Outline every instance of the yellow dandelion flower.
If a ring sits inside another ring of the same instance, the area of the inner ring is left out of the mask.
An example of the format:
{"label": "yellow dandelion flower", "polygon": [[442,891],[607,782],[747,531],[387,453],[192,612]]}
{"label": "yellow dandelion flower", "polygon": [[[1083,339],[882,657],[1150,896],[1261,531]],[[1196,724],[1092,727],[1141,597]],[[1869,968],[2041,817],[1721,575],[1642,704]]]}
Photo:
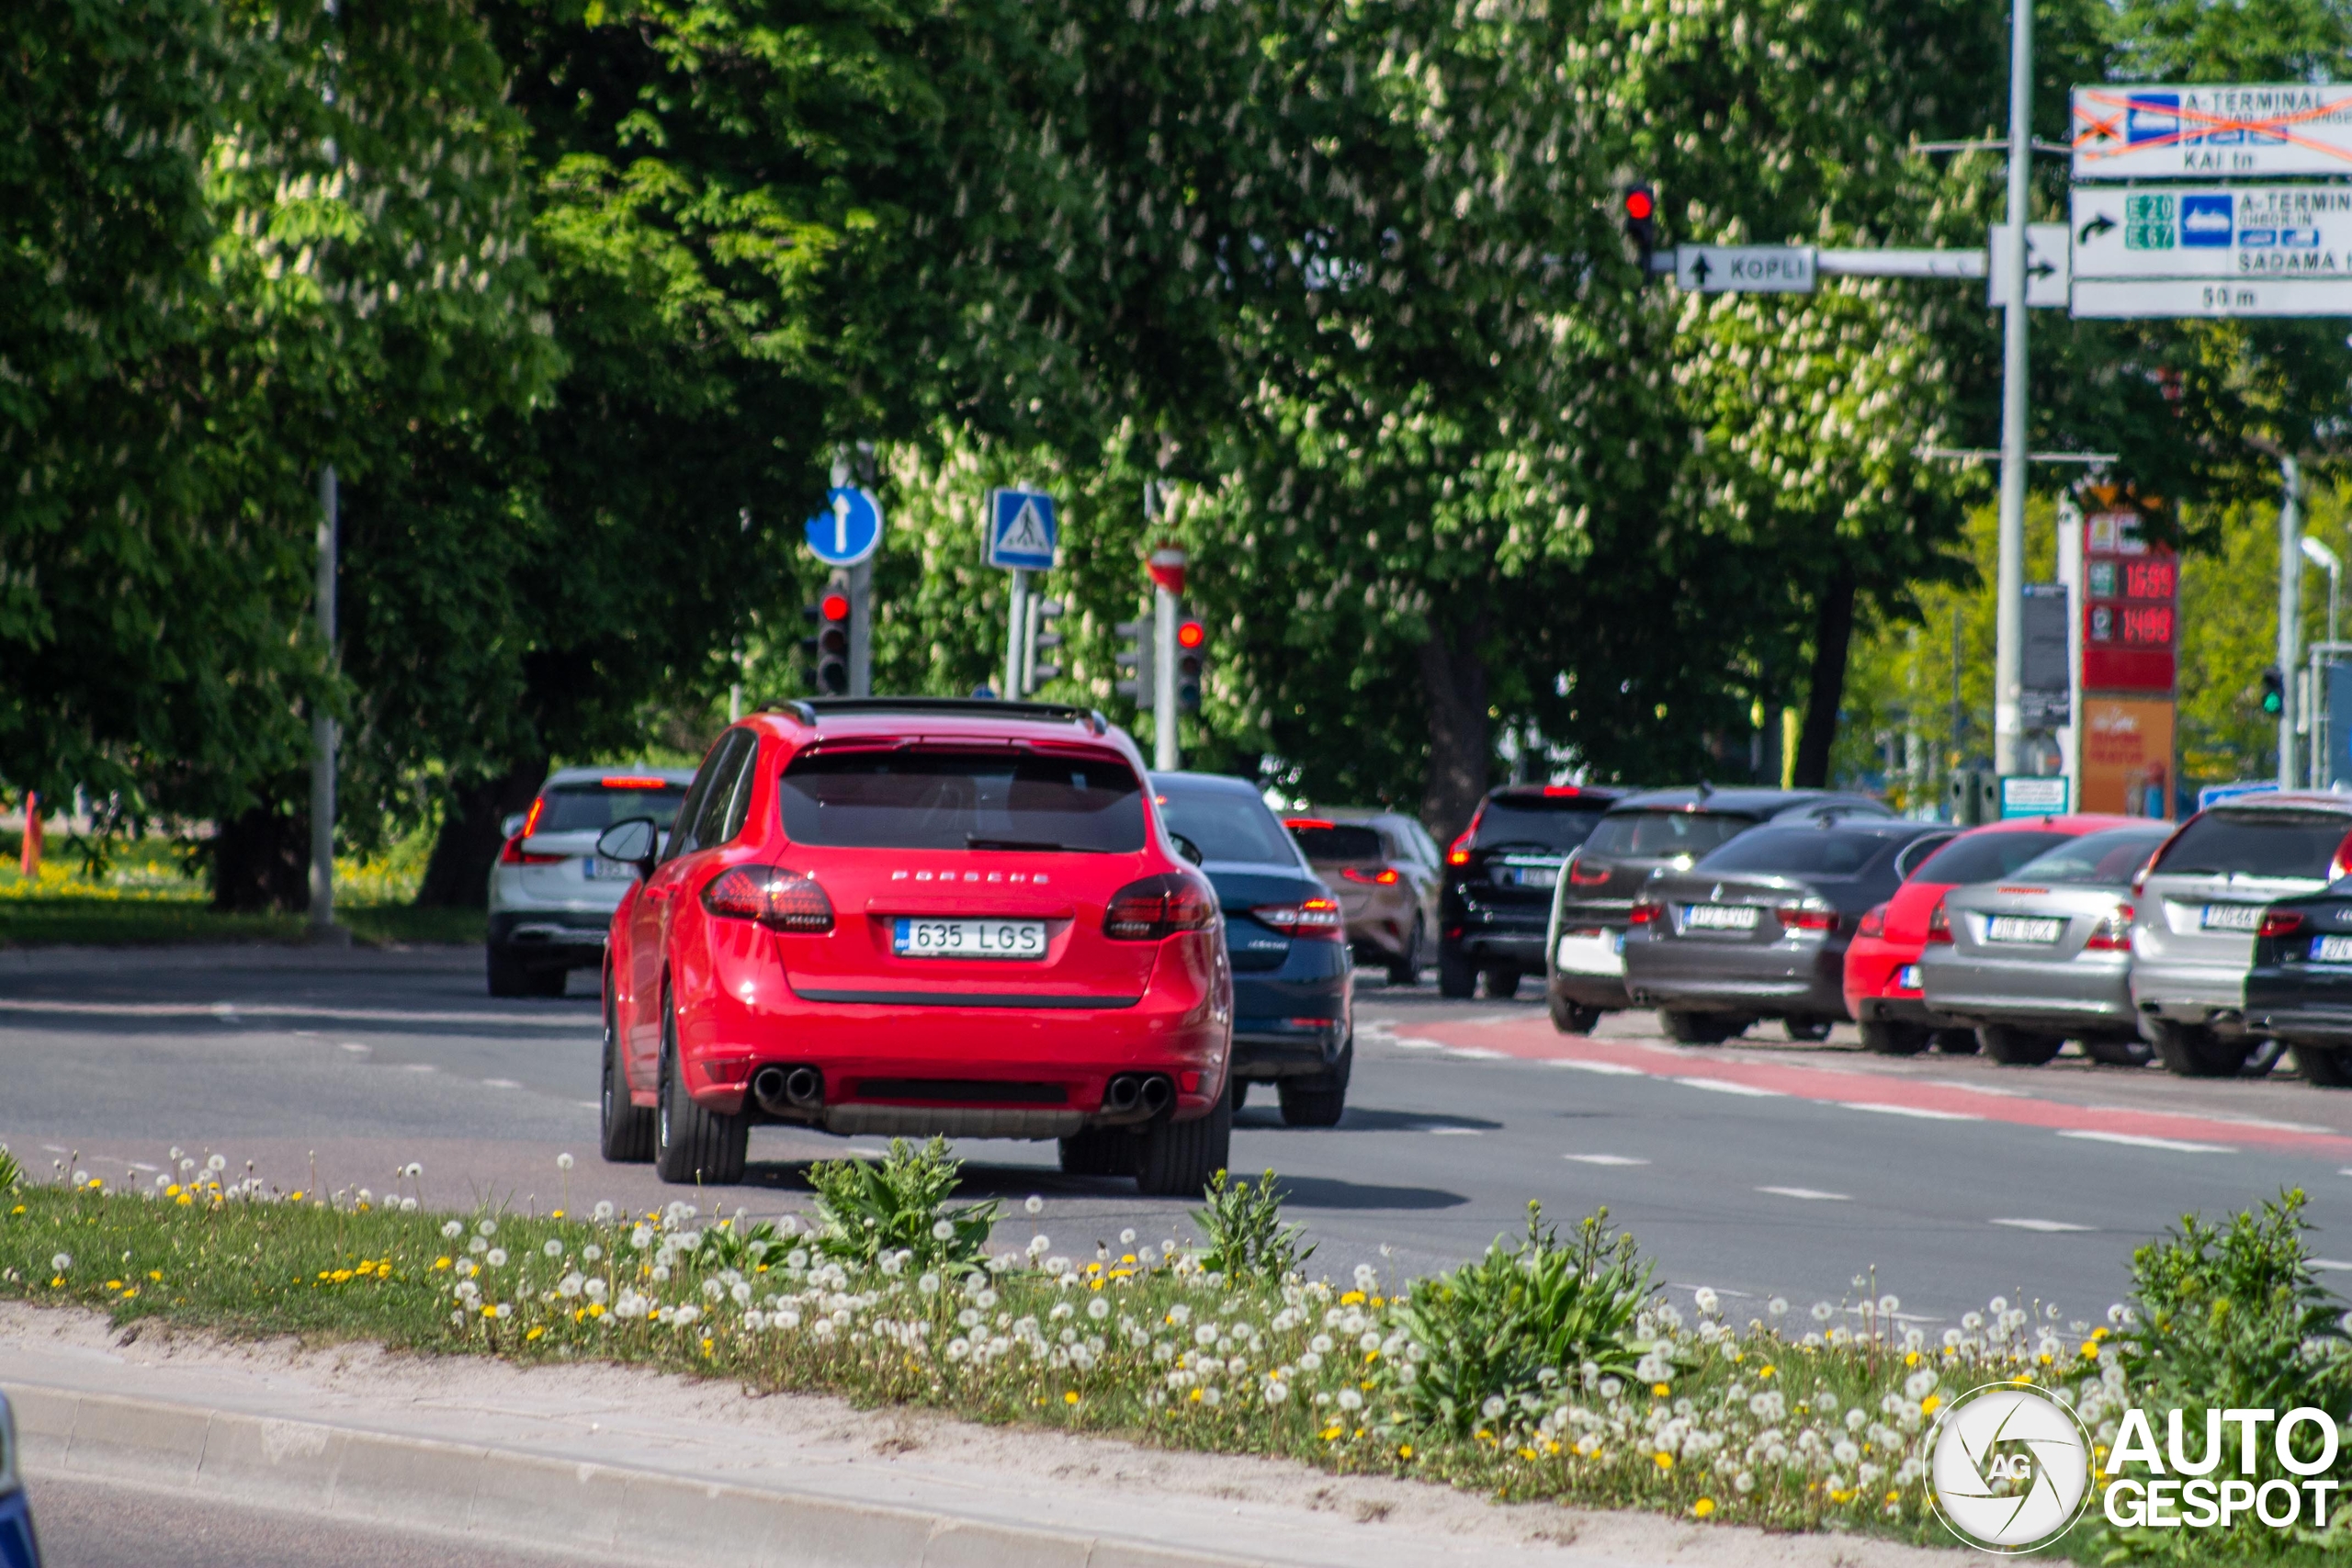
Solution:
{"label": "yellow dandelion flower", "polygon": [[526,1342],[534,1341],[544,1335],[546,1331],[543,1325],[535,1325],[526,1332],[525,1337]]}
{"label": "yellow dandelion flower", "polygon": [[2080,1354],[2083,1359],[2096,1360],[2099,1353],[2099,1348],[2096,1341],[2086,1340],[2081,1346]]}
{"label": "yellow dandelion flower", "polygon": [[1759,1378],[1768,1379],[1775,1375],[1776,1370],[1774,1365],[1769,1363],[1758,1369],[1758,1374]]}
{"label": "yellow dandelion flower", "polygon": [[1413,1446],[1408,1443],[1400,1446],[1398,1450],[1398,1458],[1408,1460],[1413,1457]]}
{"label": "yellow dandelion flower", "polygon": [[1530,1448],[1522,1447],[1517,1450],[1519,1457],[1531,1461],[1535,1461],[1539,1457],[1536,1451]]}
{"label": "yellow dandelion flower", "polygon": [[1906,1354],[1904,1364],[1907,1367],[1916,1367],[1919,1362],[1921,1359],[1919,1351],[1914,1350]]}
{"label": "yellow dandelion flower", "polygon": [[160,1282],[164,1277],[161,1270],[149,1270],[148,1277],[150,1280],[155,1282]]}
{"label": "yellow dandelion flower", "polygon": [[603,1316],[605,1311],[605,1307],[600,1303],[593,1303],[586,1309],[588,1314],[592,1319]]}
{"label": "yellow dandelion flower", "polygon": [[1189,1396],[1192,1403],[1199,1404],[1202,1400],[1204,1391],[1196,1386],[1191,1392]]}
{"label": "yellow dandelion flower", "polygon": [[1716,1509],[1713,1499],[1702,1496],[1693,1503],[1691,1510],[1694,1517],[1700,1518],[1706,1518]]}
{"label": "yellow dandelion flower", "polygon": [[453,1258],[447,1256],[444,1256],[437,1258],[432,1267],[435,1271],[446,1271],[453,1266]]}
{"label": "yellow dandelion flower", "polygon": [[563,1218],[566,1214],[566,1211],[560,1208],[551,1210],[551,1218],[558,1219]]}
{"label": "yellow dandelion flower", "polygon": [[1899,1504],[1901,1495],[1899,1490],[1889,1490],[1884,1495],[1884,1502],[1891,1506]]}
{"label": "yellow dandelion flower", "polygon": [[1343,1293],[1340,1299],[1341,1305],[1351,1305],[1363,1304],[1366,1299],[1364,1292],[1358,1291],[1351,1291]]}
{"label": "yellow dandelion flower", "polygon": [[[1320,1435],[1323,1440],[1335,1441],[1343,1435],[1344,1427],[1335,1424],[1323,1430]],[[1195,1390],[1193,1397],[1197,1398],[1199,1391]]]}
{"label": "yellow dandelion flower", "polygon": [[1660,1450],[1654,1454],[1654,1462],[1662,1471],[1671,1471],[1675,1462],[1674,1456],[1668,1452]]}
{"label": "yellow dandelion flower", "polygon": [[1670,1385],[1663,1381],[1653,1385],[1652,1390],[1654,1396],[1661,1398],[1667,1397],[1670,1393]]}
{"label": "yellow dandelion flower", "polygon": [[175,1202],[179,1206],[192,1206],[193,1200],[189,1193],[183,1191],[175,1196]]}
{"label": "yellow dandelion flower", "polygon": [[1066,1404],[1074,1406],[1080,1403],[1080,1394],[1074,1390],[1066,1392],[1063,1397]]}
{"label": "yellow dandelion flower", "polygon": [[109,1280],[105,1282],[105,1288],[111,1291],[119,1291],[124,1287],[119,1280]]}

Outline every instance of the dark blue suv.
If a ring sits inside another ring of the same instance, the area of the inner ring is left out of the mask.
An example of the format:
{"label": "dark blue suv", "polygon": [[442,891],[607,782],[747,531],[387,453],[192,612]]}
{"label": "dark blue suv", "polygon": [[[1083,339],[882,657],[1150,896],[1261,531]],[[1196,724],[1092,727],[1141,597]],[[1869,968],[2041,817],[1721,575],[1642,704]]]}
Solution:
{"label": "dark blue suv", "polygon": [[1233,1078],[1237,1109],[1254,1081],[1274,1084],[1286,1125],[1333,1126],[1341,1117],[1352,1064],[1351,962],[1340,908],[1253,784],[1240,779],[1205,773],[1152,773],[1150,781],[1178,849],[1199,864],[1217,893],[1226,924],[1235,991]]}

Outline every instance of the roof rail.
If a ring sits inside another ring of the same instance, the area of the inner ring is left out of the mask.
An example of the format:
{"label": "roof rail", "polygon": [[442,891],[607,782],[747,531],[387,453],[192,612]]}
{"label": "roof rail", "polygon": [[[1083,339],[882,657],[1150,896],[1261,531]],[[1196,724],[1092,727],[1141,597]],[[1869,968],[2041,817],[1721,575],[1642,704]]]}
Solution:
{"label": "roof rail", "polygon": [[1108,732],[1108,720],[1100,711],[1069,705],[984,698],[904,696],[897,697],[833,697],[814,699],[791,705],[794,709],[804,712],[812,725],[831,715],[909,713],[1082,723],[1097,735]]}
{"label": "roof rail", "polygon": [[813,728],[818,722],[817,713],[808,702],[800,700],[774,701],[764,705],[760,711],[766,712],[787,713],[797,718],[804,724]]}

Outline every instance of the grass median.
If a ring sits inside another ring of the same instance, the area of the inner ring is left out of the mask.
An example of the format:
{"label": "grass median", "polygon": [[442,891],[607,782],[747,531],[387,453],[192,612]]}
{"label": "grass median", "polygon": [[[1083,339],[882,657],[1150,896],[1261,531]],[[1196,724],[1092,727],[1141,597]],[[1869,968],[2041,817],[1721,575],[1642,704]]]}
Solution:
{"label": "grass median", "polygon": [[[162,1178],[114,1185],[85,1170],[0,1198],[0,1295],[242,1337],[286,1334],[531,1363],[595,1359],[732,1380],[752,1390],[827,1392],[870,1405],[917,1404],[978,1420],[1110,1434],[1174,1448],[1288,1457],[1338,1471],[1415,1477],[1513,1498],[1665,1511],[1692,1521],[1874,1534],[1951,1545],[1928,1502],[1924,1446],[1939,1410],[1982,1384],[2012,1381],[2058,1392],[2106,1444],[2127,1402],[2256,1400],[2237,1383],[2267,1378],[2269,1401],[2345,1408],[2344,1343],[2302,1252],[2300,1193],[2210,1232],[2194,1222],[2139,1255],[2143,1299],[2095,1325],[2000,1298],[1931,1337],[1863,1278],[1850,1300],[1794,1311],[1777,1299],[1741,1323],[1707,1290],[1687,1314],[1654,1290],[1650,1268],[1600,1213],[1561,1232],[1532,1207],[1527,1230],[1448,1274],[1401,1280],[1364,1265],[1342,1279],[1312,1278],[1297,1229],[1283,1224],[1272,1180],[1223,1184],[1195,1218],[1199,1240],[1109,1236],[1057,1247],[1040,1204],[950,1206],[956,1168],[943,1148],[894,1147],[888,1160],[817,1166],[814,1219],[754,1224],[676,1202],[660,1213],[434,1213],[400,1192],[287,1190],[179,1150]],[[2058,1550],[2080,1561],[2339,1562],[2352,1537],[2341,1507],[2323,1529],[2174,1531],[2109,1528],[2096,1504]]]}

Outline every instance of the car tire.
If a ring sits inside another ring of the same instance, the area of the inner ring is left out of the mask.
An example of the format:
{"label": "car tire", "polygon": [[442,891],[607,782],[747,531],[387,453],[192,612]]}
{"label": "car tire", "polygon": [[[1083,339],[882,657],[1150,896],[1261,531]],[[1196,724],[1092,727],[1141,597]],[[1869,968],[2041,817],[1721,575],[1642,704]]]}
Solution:
{"label": "car tire", "polygon": [[2240,1068],[2239,1077],[2250,1078],[2267,1077],[2284,1057],[2288,1049],[2285,1042],[2273,1038],[2260,1038],[2253,1042]]}
{"label": "car tire", "polygon": [[1833,1026],[1832,1021],[1819,1018],[1801,1019],[1791,1018],[1782,1020],[1782,1026],[1786,1038],[1792,1043],[1817,1043],[1826,1040]]}
{"label": "car tire", "polygon": [[1974,1030],[1966,1026],[1934,1030],[1931,1043],[1939,1054],[1955,1055],[1973,1055],[1981,1050],[1981,1043]]}
{"label": "car tire", "polygon": [[1597,1025],[1602,1016],[1601,1010],[1572,1003],[1555,995],[1547,999],[1550,1016],[1557,1033],[1577,1036],[1589,1035]]}
{"label": "car tire", "polygon": [[1682,1044],[1720,1044],[1740,1033],[1746,1026],[1746,1021],[1732,1014],[1668,1009],[1659,1010],[1657,1015],[1662,1030],[1670,1040]]}
{"label": "car tire", "polygon": [[1864,1020],[1859,1025],[1860,1042],[1866,1051],[1882,1055],[1907,1056],[1921,1054],[1930,1043],[1931,1032],[1923,1025],[1883,1020]]}
{"label": "car tire", "polygon": [[2148,1019],[2143,1025],[2156,1057],[2169,1073],[2187,1077],[2223,1077],[2235,1076],[2245,1067],[2249,1047],[2246,1041],[2224,1039],[2208,1026],[2186,1024],[2168,1020]]}
{"label": "car tire", "polygon": [[1517,964],[1506,964],[1490,967],[1484,971],[1484,979],[1487,997],[1494,999],[1510,999],[1516,995],[1522,978],[1522,972]]}
{"label": "car tire", "polygon": [[1229,1094],[1219,1094],[1207,1115],[1185,1122],[1159,1122],[1149,1126],[1140,1135],[1135,1169],[1138,1190],[1145,1195],[1201,1198],[1212,1175],[1228,1167],[1233,1104]]}
{"label": "car tire", "polygon": [[1977,1033],[1983,1054],[1997,1064],[2013,1066],[2039,1066],[2053,1059],[2064,1043],[2064,1037],[2032,1032],[2010,1025],[1988,1023],[1977,1026]]}
{"label": "car tire", "polygon": [[1250,1081],[1236,1077],[1231,1080],[1231,1095],[1234,1109],[1237,1112],[1246,1107],[1250,1093]]}
{"label": "car tire", "polygon": [[1440,946],[1437,962],[1439,991],[1442,997],[1451,999],[1466,999],[1475,994],[1477,975],[1465,954]]}
{"label": "car tire", "polygon": [[1282,1118],[1287,1127],[1331,1127],[1341,1122],[1352,1066],[1352,1040],[1344,1045],[1331,1070],[1315,1077],[1278,1080],[1277,1089]]}
{"label": "car tire", "polygon": [[2316,1087],[2339,1089],[2352,1088],[2352,1051],[2297,1042],[2292,1045],[2298,1067],[2304,1081]]}
{"label": "car tire", "polygon": [[1119,1128],[1091,1128],[1059,1140],[1059,1165],[1064,1174],[1089,1177],[1132,1176],[1135,1172],[1136,1161],[1136,1140],[1133,1133]]}
{"label": "car tire", "polygon": [[1425,942],[1425,929],[1421,919],[1417,916],[1408,939],[1406,954],[1387,965],[1387,977],[1389,985],[1409,987],[1418,985]]}
{"label": "car tire", "polygon": [[2144,1066],[2154,1059],[2154,1047],[2134,1032],[2129,1035],[2114,1034],[2086,1036],[2082,1043],[2085,1053],[2091,1060],[2104,1065],[2133,1068]]}
{"label": "car tire", "polygon": [[651,1110],[636,1106],[631,1100],[618,1041],[615,1002],[608,981],[605,999],[604,1065],[600,1108],[602,1155],[607,1162],[640,1164],[653,1158],[656,1117]]}
{"label": "car tire", "polygon": [[746,1165],[749,1117],[712,1112],[695,1102],[684,1089],[677,1051],[674,1015],[666,992],[663,998],[663,1041],[658,1092],[654,1161],[657,1176],[668,1184],[730,1185],[741,1181]]}
{"label": "car tire", "polygon": [[487,992],[492,998],[514,998],[543,994],[535,988],[536,976],[532,968],[510,950],[492,944],[486,949]]}

